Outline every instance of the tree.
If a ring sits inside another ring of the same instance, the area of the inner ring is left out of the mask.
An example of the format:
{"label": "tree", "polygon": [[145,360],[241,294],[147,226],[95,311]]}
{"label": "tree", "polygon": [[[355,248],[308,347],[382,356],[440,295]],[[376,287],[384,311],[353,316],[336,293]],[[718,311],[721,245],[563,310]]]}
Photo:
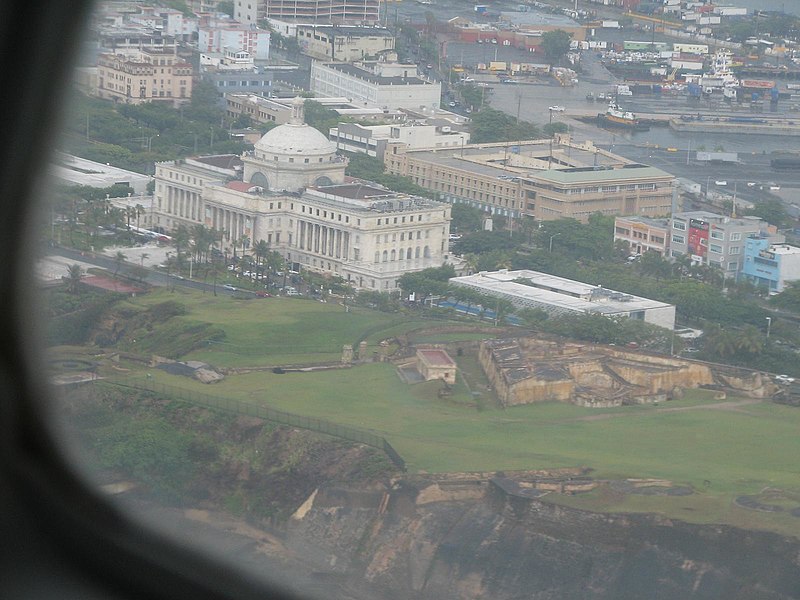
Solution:
{"label": "tree", "polygon": [[471,143],[478,143],[528,140],[541,138],[543,134],[537,126],[526,121],[518,121],[515,117],[491,108],[485,107],[472,115],[471,132]]}
{"label": "tree", "polygon": [[780,293],[770,298],[770,303],[775,306],[780,308],[794,312],[800,312],[800,281],[795,281],[787,284],[786,288]]}
{"label": "tree", "polygon": [[563,30],[558,29],[546,32],[542,35],[541,42],[541,47],[545,55],[550,61],[551,65],[558,62],[570,51],[571,34]]}
{"label": "tree", "polygon": [[759,217],[771,224],[781,228],[786,227],[792,221],[785,209],[781,201],[776,199],[768,199],[758,203],[757,205],[745,212],[745,214]]}
{"label": "tree", "polygon": [[230,16],[230,17],[234,17],[234,12],[235,8],[234,6],[234,2],[229,0],[220,0],[217,4],[217,10]]}
{"label": "tree", "polygon": [[116,252],[114,257],[115,267],[114,274],[114,278],[116,278],[120,268],[122,264],[127,258],[125,254],[120,250]]}
{"label": "tree", "polygon": [[646,251],[641,257],[639,265],[639,269],[643,275],[654,277],[657,280],[668,278],[672,272],[672,265],[658,253],[653,251]]}
{"label": "tree", "polygon": [[68,293],[76,294],[80,286],[81,280],[83,276],[83,269],[79,264],[75,263],[67,267],[67,274],[63,278],[66,284]]}
{"label": "tree", "polygon": [[451,214],[451,230],[460,233],[476,232],[481,230],[484,213],[481,209],[467,205],[467,204],[458,203],[452,205]]}

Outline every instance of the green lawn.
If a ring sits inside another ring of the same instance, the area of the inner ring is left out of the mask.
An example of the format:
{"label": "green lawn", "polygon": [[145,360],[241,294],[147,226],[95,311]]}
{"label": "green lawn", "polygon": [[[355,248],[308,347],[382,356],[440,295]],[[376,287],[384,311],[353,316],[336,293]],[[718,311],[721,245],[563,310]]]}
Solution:
{"label": "green lawn", "polygon": [[[579,465],[595,468],[598,477],[658,477],[702,487],[705,480],[712,480],[715,491],[751,493],[769,485],[800,491],[796,460],[800,446],[800,410],[769,403],[740,407],[736,410],[709,410],[702,405],[716,403],[699,394],[658,406],[635,406],[612,409],[589,409],[559,402],[480,411],[460,404],[465,391],[459,386],[453,399],[438,399],[438,381],[409,386],[401,382],[390,364],[371,364],[348,370],[278,375],[262,372],[238,376],[211,387],[158,372],[158,380],[208,393],[260,402],[279,409],[375,431],[388,438],[406,460],[411,471],[451,471],[506,470]],[[668,410],[680,406],[701,408],[679,412]]]}
{"label": "green lawn", "polygon": [[[709,391],[689,390],[683,399],[657,405],[594,410],[558,402],[499,409],[491,402],[475,402],[460,379],[451,397],[439,398],[440,381],[409,386],[401,382],[392,364],[375,363],[342,370],[277,375],[268,370],[230,377],[212,386],[151,369],[156,381],[215,395],[240,399],[367,430],[386,437],[406,461],[410,472],[489,471],[581,466],[590,467],[598,478],[653,477],[693,486],[699,493],[681,498],[626,496],[620,498],[597,493],[560,501],[597,509],[650,510],[702,522],[724,522],[800,532],[800,519],[750,512],[732,505],[734,497],[772,487],[800,493],[797,457],[800,453],[800,409],[765,402],[735,406],[740,399],[731,398],[721,410]],[[401,325],[396,316],[355,308],[346,314],[341,306],[297,299],[236,300],[230,297],[177,292],[168,296],[184,302],[191,311],[185,319],[215,323],[226,330],[226,341],[187,356],[221,366],[238,366],[336,360],[343,345],[367,337],[373,349],[378,339],[431,324],[414,318]],[[458,357],[471,386],[485,389],[486,381],[473,355]],[[163,301],[165,294],[134,299],[140,305]]]}
{"label": "green lawn", "polygon": [[221,328],[226,332],[225,340],[218,342],[214,341],[182,358],[207,362],[220,367],[242,367],[302,363],[319,363],[340,359],[343,344],[355,344],[364,336],[374,351],[376,342],[399,332],[426,326],[447,324],[439,320],[411,319],[352,306],[347,313],[342,305],[334,303],[323,303],[303,298],[235,298],[221,290],[216,297],[209,293],[202,293],[177,286],[173,293],[162,290],[130,300],[134,306],[144,307],[171,300],[185,304],[189,311],[187,317],[180,317],[186,322],[209,322]]}

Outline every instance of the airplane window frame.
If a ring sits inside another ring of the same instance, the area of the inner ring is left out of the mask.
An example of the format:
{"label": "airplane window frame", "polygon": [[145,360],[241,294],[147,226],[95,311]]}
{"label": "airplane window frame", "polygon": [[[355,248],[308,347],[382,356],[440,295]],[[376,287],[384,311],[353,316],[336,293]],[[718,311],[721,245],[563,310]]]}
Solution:
{"label": "airplane window frame", "polygon": [[11,0],[0,4],[0,72],[6,84],[0,94],[7,117],[0,133],[0,231],[7,243],[0,253],[0,282],[5,292],[0,298],[0,395],[0,529],[6,538],[0,553],[0,597],[10,598],[69,597],[78,587],[80,594],[73,597],[262,599],[294,597],[231,568],[193,548],[185,548],[150,531],[88,488],[63,457],[44,399],[49,392],[40,375],[41,348],[37,345],[36,293],[31,266],[36,253],[35,225],[39,197],[47,192],[42,177],[62,117],[59,103],[71,80],[72,61],[93,3],[89,0],[28,2]]}

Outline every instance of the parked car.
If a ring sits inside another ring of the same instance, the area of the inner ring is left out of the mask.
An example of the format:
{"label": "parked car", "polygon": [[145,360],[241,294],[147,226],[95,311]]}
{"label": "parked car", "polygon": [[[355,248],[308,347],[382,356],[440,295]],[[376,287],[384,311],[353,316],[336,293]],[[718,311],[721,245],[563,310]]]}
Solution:
{"label": "parked car", "polygon": [[261,298],[270,298],[273,296],[272,295],[265,291],[256,291],[254,296]]}
{"label": "parked car", "polygon": [[795,378],[789,376],[785,374],[780,374],[775,377],[775,380],[780,383],[787,385],[795,382]]}
{"label": "parked car", "polygon": [[550,111],[557,112],[563,112],[565,111],[565,107],[556,105],[554,106],[550,106],[549,109]]}
{"label": "parked car", "polygon": [[225,284],[221,287],[226,290],[235,292],[237,289],[236,287],[230,284]]}

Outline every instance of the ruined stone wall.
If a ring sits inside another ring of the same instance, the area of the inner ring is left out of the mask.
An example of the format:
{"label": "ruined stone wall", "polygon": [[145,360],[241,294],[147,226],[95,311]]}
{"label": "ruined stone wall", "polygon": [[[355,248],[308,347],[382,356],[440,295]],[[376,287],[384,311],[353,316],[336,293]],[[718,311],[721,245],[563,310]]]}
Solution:
{"label": "ruined stone wall", "polygon": [[575,383],[572,379],[552,381],[544,381],[533,377],[514,383],[510,388],[510,392],[504,401],[506,406],[549,401],[570,401],[573,396],[575,388]]}
{"label": "ruined stone wall", "polygon": [[694,388],[704,385],[713,383],[714,379],[710,369],[704,365],[685,363],[681,365],[668,366],[664,369],[649,367],[647,363],[642,364],[643,361],[632,362],[612,361],[608,362],[607,367],[624,380],[634,385],[642,387],[653,393],[668,391],[675,387]]}

